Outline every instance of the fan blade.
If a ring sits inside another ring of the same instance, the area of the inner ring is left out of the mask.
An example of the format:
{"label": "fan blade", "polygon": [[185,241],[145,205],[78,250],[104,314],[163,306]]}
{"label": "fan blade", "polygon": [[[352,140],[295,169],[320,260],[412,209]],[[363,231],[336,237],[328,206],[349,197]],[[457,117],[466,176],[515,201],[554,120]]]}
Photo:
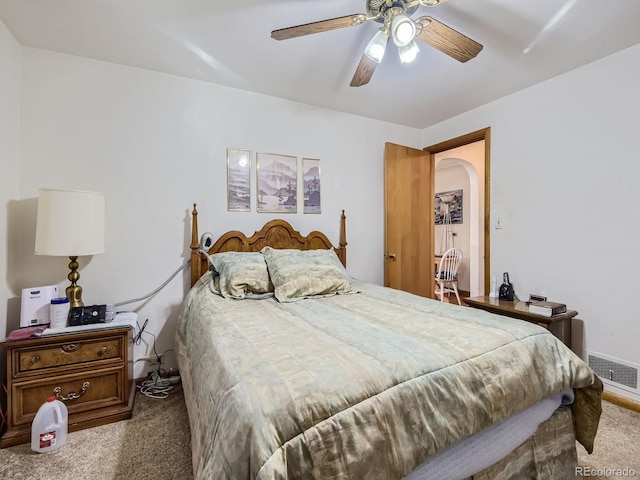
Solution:
{"label": "fan blade", "polygon": [[363,55],[351,81],[350,86],[355,87],[363,86],[369,82],[376,68],[377,63],[369,58],[365,53]]}
{"label": "fan blade", "polygon": [[465,62],[473,58],[482,50],[483,46],[466,36],[458,32],[452,28],[428,16],[424,16],[416,20],[416,24],[420,25],[418,37],[424,42],[446,54],[461,62]]}
{"label": "fan blade", "polygon": [[367,18],[365,14],[354,14],[350,15],[296,26],[294,26],[271,31],[271,37],[277,40],[282,40],[331,30],[359,25],[365,22]]}

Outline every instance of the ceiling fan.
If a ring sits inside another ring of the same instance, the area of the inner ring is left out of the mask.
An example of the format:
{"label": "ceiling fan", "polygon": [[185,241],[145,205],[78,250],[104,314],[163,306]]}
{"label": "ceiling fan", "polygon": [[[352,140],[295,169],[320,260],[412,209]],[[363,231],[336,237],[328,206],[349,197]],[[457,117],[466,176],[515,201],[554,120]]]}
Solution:
{"label": "ceiling fan", "polygon": [[415,40],[417,38],[446,54],[461,62],[465,62],[473,58],[482,50],[483,46],[461,33],[429,16],[423,16],[414,20],[409,17],[421,6],[434,7],[448,0],[366,0],[366,14],[354,14],[275,30],[271,32],[271,37],[277,40],[283,40],[297,37],[341,28],[360,25],[370,20],[384,24],[369,42],[351,81],[351,87],[358,87],[369,83],[377,65],[381,62],[390,37],[396,46],[402,63],[409,63],[415,59],[419,50]]}

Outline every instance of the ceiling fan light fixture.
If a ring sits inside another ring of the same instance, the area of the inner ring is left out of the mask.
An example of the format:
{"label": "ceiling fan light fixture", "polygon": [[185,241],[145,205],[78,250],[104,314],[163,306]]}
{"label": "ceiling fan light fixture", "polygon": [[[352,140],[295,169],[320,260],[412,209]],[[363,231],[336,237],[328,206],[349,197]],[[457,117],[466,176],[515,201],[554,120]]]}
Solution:
{"label": "ceiling fan light fixture", "polygon": [[372,38],[369,42],[365,49],[364,53],[372,60],[377,63],[380,63],[383,59],[388,41],[388,35],[384,29],[380,29]]}
{"label": "ceiling fan light fixture", "polygon": [[395,44],[399,47],[410,44],[413,40],[416,34],[416,26],[413,20],[405,15],[396,15],[391,22],[391,35]]}
{"label": "ceiling fan light fixture", "polygon": [[419,49],[414,39],[406,45],[400,46],[398,47],[398,51],[401,63],[409,63],[413,62],[416,58],[418,53],[419,53]]}
{"label": "ceiling fan light fixture", "polygon": [[[414,20],[410,19],[420,7],[431,7],[443,4],[449,0],[365,0],[366,14],[359,13],[272,30],[271,37],[276,40],[284,40],[359,25],[373,21],[377,22],[379,31],[370,30],[375,34],[367,43],[350,83],[350,87],[360,87],[369,83],[378,65],[382,61],[391,38],[398,52],[401,63],[410,63],[417,57],[419,50],[416,42],[421,41],[462,63],[475,58],[482,49],[482,45],[430,16],[419,16]],[[573,3],[578,0],[565,0]]]}

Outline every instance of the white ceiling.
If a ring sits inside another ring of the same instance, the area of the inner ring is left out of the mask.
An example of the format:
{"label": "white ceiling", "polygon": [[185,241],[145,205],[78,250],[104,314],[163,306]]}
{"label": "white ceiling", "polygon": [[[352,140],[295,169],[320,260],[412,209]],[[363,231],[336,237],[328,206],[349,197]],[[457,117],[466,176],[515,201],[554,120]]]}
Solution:
{"label": "white ceiling", "polygon": [[633,45],[640,43],[640,0],[452,0],[432,8],[420,7],[412,18],[428,14],[482,44],[484,48],[477,57],[466,63],[460,63],[422,42],[419,55],[413,64],[401,65],[391,43],[387,54],[368,85],[353,89],[349,84],[366,44],[381,25],[376,22],[280,41],[270,38],[270,30],[357,13],[366,13],[365,0],[130,0],[0,0],[0,18],[21,45],[87,57],[207,81],[418,128],[424,128],[463,112]]}

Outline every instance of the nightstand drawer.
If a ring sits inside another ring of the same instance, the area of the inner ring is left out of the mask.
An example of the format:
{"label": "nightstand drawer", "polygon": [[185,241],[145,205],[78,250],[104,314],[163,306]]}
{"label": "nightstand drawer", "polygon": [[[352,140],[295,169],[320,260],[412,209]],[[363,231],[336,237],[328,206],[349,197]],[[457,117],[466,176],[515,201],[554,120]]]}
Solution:
{"label": "nightstand drawer", "polygon": [[31,423],[37,411],[49,396],[57,394],[63,398],[69,412],[68,431],[71,432],[129,418],[131,419],[135,395],[135,385],[131,382],[133,343],[129,342],[133,330],[129,326],[104,329],[89,330],[46,337],[32,338],[0,343],[6,350],[7,374],[7,411],[6,420],[7,428],[0,441],[0,448],[30,442]]}
{"label": "nightstand drawer", "polygon": [[55,395],[56,388],[59,387],[58,399],[62,400],[60,396],[68,400],[63,400],[68,409],[70,426],[74,421],[74,417],[83,412],[92,411],[94,415],[98,414],[100,409],[107,409],[114,406],[127,404],[127,392],[124,391],[126,374],[124,366],[96,370],[80,372],[72,375],[59,376],[55,378],[44,378],[14,383],[11,388],[12,410],[12,424],[16,426],[31,423],[37,411],[50,395]]}
{"label": "nightstand drawer", "polygon": [[42,348],[17,349],[14,353],[17,357],[13,363],[15,369],[14,376],[49,368],[57,368],[77,364],[113,359],[123,359],[124,347],[122,343],[122,337],[113,337],[109,338],[85,340],[52,344]]}

